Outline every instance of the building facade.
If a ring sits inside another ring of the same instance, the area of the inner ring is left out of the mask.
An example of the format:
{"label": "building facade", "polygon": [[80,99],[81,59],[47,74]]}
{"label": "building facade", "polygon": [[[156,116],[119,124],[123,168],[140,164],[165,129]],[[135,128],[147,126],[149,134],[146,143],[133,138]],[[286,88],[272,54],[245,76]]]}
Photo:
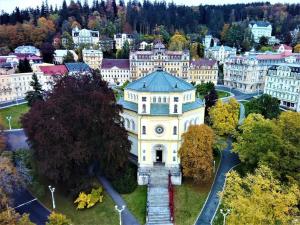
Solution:
{"label": "building facade", "polygon": [[83,60],[90,68],[95,69],[100,69],[103,57],[103,52],[99,49],[100,50],[88,49],[83,49],[82,53],[83,59]]}
{"label": "building facade", "polygon": [[263,36],[269,38],[271,38],[272,34],[272,26],[269,22],[265,21],[251,21],[249,25],[249,29],[250,28],[253,35],[254,41],[257,43],[259,43],[260,38]]}
{"label": "building facade", "polygon": [[67,54],[69,51],[73,56],[75,61],[79,60],[78,59],[78,55],[77,55],[74,50],[67,50],[61,49],[57,49],[56,51],[55,49],[54,59],[54,63],[57,64],[62,64],[64,60],[64,58]]}
{"label": "building facade", "polygon": [[188,71],[190,60],[190,56],[189,51],[185,50],[186,51],[172,51],[166,50],[165,46],[161,42],[157,42],[153,47],[153,51],[131,51],[129,59],[130,59],[130,68],[132,81],[133,80],[140,78],[152,72],[157,70],[159,68],[181,78],[186,79],[188,78]]}
{"label": "building facade", "polygon": [[195,88],[190,84],[185,81],[162,70],[158,70],[129,84],[125,89],[124,94],[124,98],[119,99],[118,103],[123,106],[123,111],[121,114],[124,122],[124,126],[127,130],[132,144],[131,153],[137,156],[139,165],[138,174],[138,184],[143,185],[148,184],[148,179],[152,168],[156,165],[164,166],[171,171],[173,184],[181,184],[180,158],[178,156],[178,151],[181,145],[182,139],[182,135],[188,128],[192,124],[204,124],[204,103],[195,97]]}
{"label": "building facade", "polygon": [[81,44],[98,45],[99,43],[99,31],[96,31],[85,29],[80,30],[78,27],[75,27],[72,31],[72,35],[73,41],[76,46],[78,46]]}
{"label": "building facade", "polygon": [[134,39],[132,35],[130,34],[122,33],[118,33],[120,34],[115,34],[114,36],[115,46],[117,50],[119,50],[123,48],[124,44],[127,41],[131,46],[134,42]]}
{"label": "building facade", "polygon": [[208,59],[198,59],[200,60],[195,60],[191,61],[189,69],[188,78],[188,82],[194,82],[197,84],[205,83],[210,82],[214,83],[215,85],[217,84],[218,76],[218,65],[216,60]]}
{"label": "building facade", "polygon": [[205,50],[205,58],[216,60],[221,64],[222,64],[226,61],[224,60],[230,56],[235,56],[237,52],[237,49],[221,45],[223,46],[218,46],[210,47],[206,49]]}
{"label": "building facade", "polygon": [[264,90],[264,93],[268,94],[279,99],[280,101],[280,105],[285,108],[294,110],[300,113],[300,64],[292,64],[286,63],[284,64],[280,64],[271,66],[268,71],[266,78],[266,82]]}
{"label": "building facade", "polygon": [[131,80],[129,64],[129,60],[127,59],[103,59],[101,67],[101,73],[102,79],[109,83],[110,84],[115,84],[119,85],[122,84],[127,81]]}
{"label": "building facade", "polygon": [[14,53],[21,54],[30,54],[38,56],[40,56],[40,52],[39,49],[35,48],[37,47],[31,46],[18,46],[14,51]]}

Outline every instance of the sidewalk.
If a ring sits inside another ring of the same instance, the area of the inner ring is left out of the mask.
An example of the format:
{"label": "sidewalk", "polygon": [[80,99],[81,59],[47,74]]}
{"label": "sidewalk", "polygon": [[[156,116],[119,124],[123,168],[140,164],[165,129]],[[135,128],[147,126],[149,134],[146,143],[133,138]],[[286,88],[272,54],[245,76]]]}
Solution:
{"label": "sidewalk", "polygon": [[[98,178],[105,190],[120,209],[123,205],[126,205],[125,201],[123,199],[113,188],[110,183],[106,178],[102,176],[98,176]],[[122,213],[122,219],[123,225],[141,225],[128,209],[127,206],[124,211]]]}

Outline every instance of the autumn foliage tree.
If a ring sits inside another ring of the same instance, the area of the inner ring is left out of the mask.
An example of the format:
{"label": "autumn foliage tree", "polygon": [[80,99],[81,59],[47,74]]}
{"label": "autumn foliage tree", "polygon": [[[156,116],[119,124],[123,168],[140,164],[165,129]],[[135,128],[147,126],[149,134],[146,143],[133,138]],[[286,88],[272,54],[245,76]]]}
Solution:
{"label": "autumn foliage tree", "polygon": [[238,124],[239,116],[239,104],[234,98],[230,98],[228,103],[224,103],[220,100],[218,100],[215,106],[211,108],[209,113],[212,123],[212,127],[218,135],[224,135],[231,134],[231,135],[235,133],[236,128]]}
{"label": "autumn foliage tree", "polygon": [[88,75],[81,74],[72,76],[66,76],[58,80],[52,91],[45,100],[38,102],[32,106],[30,110],[22,119],[22,123],[30,144],[33,150],[33,156],[37,164],[38,171],[44,176],[57,183],[62,181],[68,187],[76,187],[79,180],[84,179],[91,164],[98,162],[103,173],[109,178],[113,178],[122,172],[127,163],[131,145],[128,139],[127,133],[122,124],[120,116],[121,106],[117,104],[113,92],[101,78],[98,74]]}
{"label": "autumn foliage tree", "polygon": [[25,213],[26,214],[21,215],[14,210],[15,209],[9,208],[5,210],[0,212],[0,224],[3,225],[33,225],[35,224],[31,222],[29,218],[29,215]]}
{"label": "autumn foliage tree", "polygon": [[255,172],[254,174],[250,174],[242,178],[236,171],[230,172],[227,176],[226,187],[222,195],[224,207],[231,210],[226,219],[228,224],[234,225],[247,224],[255,224],[259,225],[270,224],[293,224],[292,222],[299,211],[297,205],[300,199],[300,193],[298,184],[283,185],[276,179],[274,177],[271,170],[265,166],[260,166]]}
{"label": "autumn foliage tree", "polygon": [[212,175],[213,165],[212,167],[213,161],[213,152],[212,147],[214,140],[214,134],[211,128],[204,124],[202,125],[191,125],[186,133],[183,134],[182,139],[183,137],[183,142],[180,149],[178,153],[180,157],[183,170],[183,175],[187,177],[191,177],[196,182],[204,182],[210,179]]}
{"label": "autumn foliage tree", "polygon": [[54,212],[52,212],[48,217],[48,223],[47,221],[46,225],[72,225],[72,223],[70,219],[69,219],[64,215],[60,213]]}

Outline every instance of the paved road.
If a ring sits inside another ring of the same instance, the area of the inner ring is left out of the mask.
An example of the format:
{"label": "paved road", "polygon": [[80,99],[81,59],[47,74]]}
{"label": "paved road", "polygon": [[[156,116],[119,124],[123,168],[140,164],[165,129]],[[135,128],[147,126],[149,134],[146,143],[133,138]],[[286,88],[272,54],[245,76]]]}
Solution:
{"label": "paved road", "polygon": [[38,200],[33,200],[36,198],[32,196],[30,192],[29,193],[26,189],[22,189],[20,190],[15,192],[12,197],[13,197],[14,201],[14,206],[16,211],[21,214],[25,213],[29,214],[29,217],[31,221],[38,225],[45,225],[45,224],[50,213],[50,211],[41,204]]}
{"label": "paved road", "polygon": [[[103,186],[106,192],[110,195],[113,200],[118,206],[120,208],[124,205],[126,205],[125,201],[123,199],[120,195],[120,194],[115,191],[108,180],[104,177],[102,176],[97,177]],[[124,211],[122,213],[122,221],[124,225],[140,225],[140,224],[130,211],[129,211],[127,207],[126,207]]]}
{"label": "paved road", "polygon": [[6,108],[12,106],[25,103],[27,101],[24,99],[20,99],[17,101],[13,101],[2,103],[0,103],[0,110],[2,108]]}
{"label": "paved road", "polygon": [[246,94],[239,91],[235,89],[231,89],[222,85],[217,85],[216,88],[217,90],[221,90],[233,93],[235,98],[238,100],[242,100],[249,99],[257,95],[259,93],[250,94]]}

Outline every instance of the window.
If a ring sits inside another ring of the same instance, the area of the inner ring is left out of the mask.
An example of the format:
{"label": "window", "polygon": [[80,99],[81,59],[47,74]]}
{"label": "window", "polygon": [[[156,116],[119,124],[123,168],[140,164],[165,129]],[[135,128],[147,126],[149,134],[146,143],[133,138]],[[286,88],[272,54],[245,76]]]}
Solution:
{"label": "window", "polygon": [[142,134],[144,134],[145,136],[146,132],[146,126],[142,126]]}
{"label": "window", "polygon": [[178,102],[178,97],[174,97],[174,102]]}
{"label": "window", "polygon": [[176,103],[174,106],[174,113],[178,113],[178,108]]}
{"label": "window", "polygon": [[163,102],[166,103],[166,97],[163,97]]}
{"label": "window", "polygon": [[146,105],[144,103],[142,106],[142,113],[146,113]]}
{"label": "window", "polygon": [[174,126],[173,129],[173,135],[177,135],[177,126]]}
{"label": "window", "polygon": [[145,102],[146,102],[147,98],[146,97],[142,97],[142,101]]}
{"label": "window", "polygon": [[135,122],[132,120],[131,119],[132,130],[135,130]]}
{"label": "window", "polygon": [[153,97],[153,102],[156,103],[156,97]]}
{"label": "window", "polygon": [[161,103],[161,97],[158,97],[158,102]]}
{"label": "window", "polygon": [[126,125],[127,129],[130,129],[130,122],[127,118],[125,121],[126,121]]}
{"label": "window", "polygon": [[146,161],[146,156],[143,156],[143,161]]}

